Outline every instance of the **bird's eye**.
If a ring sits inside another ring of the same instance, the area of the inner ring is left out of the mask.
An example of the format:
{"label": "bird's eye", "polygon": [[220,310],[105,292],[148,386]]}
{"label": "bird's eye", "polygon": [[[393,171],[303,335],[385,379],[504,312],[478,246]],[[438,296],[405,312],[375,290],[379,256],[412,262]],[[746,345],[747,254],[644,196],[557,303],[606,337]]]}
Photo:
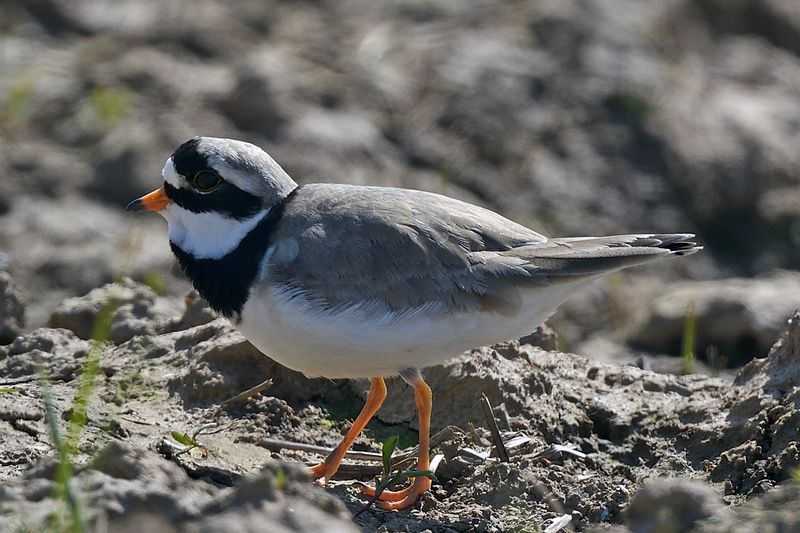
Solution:
{"label": "bird's eye", "polygon": [[216,189],[222,182],[219,176],[213,172],[209,171],[199,171],[194,177],[191,182],[194,187],[200,192],[207,193]]}

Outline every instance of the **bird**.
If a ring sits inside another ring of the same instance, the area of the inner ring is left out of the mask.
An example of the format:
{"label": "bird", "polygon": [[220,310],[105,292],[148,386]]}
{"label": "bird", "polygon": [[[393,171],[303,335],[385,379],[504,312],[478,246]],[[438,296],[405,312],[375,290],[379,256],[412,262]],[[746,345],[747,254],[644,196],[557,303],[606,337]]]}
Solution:
{"label": "bird", "polygon": [[[186,276],[212,309],[230,320],[256,348],[277,362],[310,377],[370,379],[370,389],[364,406],[340,442],[323,461],[309,469],[322,487],[336,472],[345,454],[387,396],[385,378],[398,375],[413,388],[419,423],[418,470],[428,470],[432,393],[420,370],[444,362],[471,348],[521,338],[547,319],[565,299],[604,274],[669,256],[689,255],[702,249],[689,233],[550,238],[487,209],[435,193],[401,188],[323,183],[298,184],[262,149],[245,141],[196,136],[180,145],[163,165],[161,187],[127,204],[126,211],[154,211],[165,217],[170,247]],[[379,493],[380,507],[389,511],[409,507],[432,486],[429,477],[419,475],[405,489]],[[366,495],[374,496],[375,488],[363,487]]]}

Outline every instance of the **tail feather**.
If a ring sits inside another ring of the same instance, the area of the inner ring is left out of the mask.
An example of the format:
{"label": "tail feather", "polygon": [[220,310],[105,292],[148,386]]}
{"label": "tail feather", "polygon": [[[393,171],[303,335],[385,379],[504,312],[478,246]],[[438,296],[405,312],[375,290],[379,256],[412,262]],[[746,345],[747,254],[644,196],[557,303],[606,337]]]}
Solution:
{"label": "tail feather", "polygon": [[703,249],[692,240],[695,234],[633,234],[631,235],[623,235],[600,237],[587,237],[553,239],[554,242],[568,245],[572,243],[580,242],[586,245],[593,244],[598,247],[619,248],[650,248],[667,250],[671,253],[677,255],[689,255]]}
{"label": "tail feather", "polygon": [[693,240],[694,234],[633,234],[598,237],[555,238],[542,243],[515,248],[506,252],[524,260],[535,273],[551,278],[567,278],[571,279],[598,275],[648,262],[655,259],[671,255],[689,255],[703,249]]}

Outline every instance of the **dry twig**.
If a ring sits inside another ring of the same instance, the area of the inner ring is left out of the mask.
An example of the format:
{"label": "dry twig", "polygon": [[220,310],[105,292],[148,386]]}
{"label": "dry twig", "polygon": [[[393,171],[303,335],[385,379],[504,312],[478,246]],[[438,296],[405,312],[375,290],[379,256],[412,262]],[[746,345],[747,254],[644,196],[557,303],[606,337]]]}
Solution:
{"label": "dry twig", "polygon": [[502,462],[509,462],[510,460],[507,450],[503,442],[490,402],[484,393],[482,393],[480,401],[486,423],[490,431],[494,445]]}
{"label": "dry twig", "polygon": [[227,406],[233,403],[245,400],[257,394],[263,390],[271,386],[273,382],[272,378],[269,378],[259,384],[236,395],[222,402],[221,406]]}

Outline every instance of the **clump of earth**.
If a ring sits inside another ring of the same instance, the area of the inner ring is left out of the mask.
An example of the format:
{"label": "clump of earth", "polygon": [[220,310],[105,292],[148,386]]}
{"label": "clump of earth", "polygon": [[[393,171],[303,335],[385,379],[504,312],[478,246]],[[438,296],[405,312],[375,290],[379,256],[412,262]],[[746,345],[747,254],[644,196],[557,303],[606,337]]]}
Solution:
{"label": "clump of earth", "polygon": [[[423,371],[434,392],[432,453],[439,456],[434,487],[409,511],[387,512],[371,507],[354,517],[367,503],[358,484],[375,482],[380,463],[351,459],[326,490],[314,485],[301,464],[317,462],[321,455],[302,450],[304,444],[332,448],[361,406],[369,383],[306,378],[277,364],[259,352],[193,294],[182,300],[161,297],[143,285],[126,280],[65,301],[51,316],[50,325],[22,335],[0,349],[0,435],[0,531],[39,530],[62,511],[63,502],[54,495],[57,458],[47,428],[47,410],[41,380],[47,381],[54,422],[65,432],[86,361],[99,356],[100,370],[76,448],[74,487],[88,524],[106,524],[113,530],[200,531],[264,529],[271,531],[459,531],[613,530],[618,531],[748,531],[768,523],[787,532],[800,526],[798,471],[800,467],[800,313],[795,313],[769,353],[748,363],[734,376],[666,375],[631,366],[609,366],[587,357],[554,350],[552,335],[542,328],[526,339],[476,349],[452,361]],[[416,443],[414,398],[402,380],[391,379],[387,402],[353,448],[376,453],[389,435],[400,435],[400,452]],[[482,393],[488,398],[510,459],[501,462],[479,402]],[[91,339],[91,325],[109,314],[109,341],[101,346]],[[269,379],[272,385],[240,401],[222,402]],[[194,436],[196,447],[183,442],[183,435]]]}

